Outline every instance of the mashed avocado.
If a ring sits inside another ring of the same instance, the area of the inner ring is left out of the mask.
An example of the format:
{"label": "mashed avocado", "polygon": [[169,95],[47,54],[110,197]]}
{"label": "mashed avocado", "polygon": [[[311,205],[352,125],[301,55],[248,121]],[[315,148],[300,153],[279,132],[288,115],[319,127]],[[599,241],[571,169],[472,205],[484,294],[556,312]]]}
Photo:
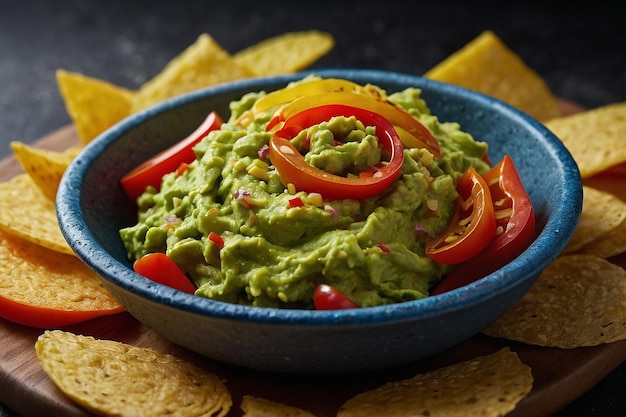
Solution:
{"label": "mashed avocado", "polygon": [[[409,112],[431,131],[440,144],[442,155],[436,159],[427,149],[405,148],[401,172],[394,184],[378,197],[363,199],[326,200],[318,193],[305,193],[283,184],[265,152],[271,136],[264,128],[276,109],[259,114],[245,129],[234,122],[266,93],[249,93],[231,105],[231,116],[220,130],[211,132],[194,148],[197,158],[183,174],[172,173],[164,176],[159,191],[149,187],[138,199],[138,223],[119,231],[130,259],[135,260],[149,252],[164,251],[198,287],[196,295],[234,303],[287,308],[313,308],[312,295],[317,284],[326,283],[338,289],[362,308],[423,298],[448,270],[448,266],[437,264],[424,255],[425,239],[443,230],[452,218],[456,196],[455,182],[470,165],[483,173],[488,167],[483,158],[487,150],[486,144],[476,141],[455,123],[440,123],[431,112],[415,87],[386,96],[389,101]],[[308,149],[305,158],[310,165],[334,174],[355,176],[384,160],[375,130],[352,117],[336,117],[299,133],[290,141],[299,149]],[[223,246],[210,238],[211,234],[220,236]]]}

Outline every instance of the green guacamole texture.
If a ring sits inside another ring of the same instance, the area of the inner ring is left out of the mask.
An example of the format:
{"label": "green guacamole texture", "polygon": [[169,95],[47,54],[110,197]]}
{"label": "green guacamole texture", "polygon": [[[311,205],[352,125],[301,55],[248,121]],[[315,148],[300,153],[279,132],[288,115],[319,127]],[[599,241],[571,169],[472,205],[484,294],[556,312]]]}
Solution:
{"label": "green guacamole texture", "polygon": [[[326,283],[341,291],[361,308],[424,298],[450,267],[435,262],[424,255],[425,241],[447,227],[455,210],[456,182],[469,165],[484,173],[489,167],[484,161],[488,146],[460,129],[459,123],[441,122],[430,111],[417,88],[408,89],[386,94],[389,101],[409,112],[431,131],[440,144],[442,155],[436,158],[427,149],[405,148],[402,169],[394,184],[379,196],[362,200],[325,200],[317,193],[307,193],[281,183],[278,173],[264,151],[272,136],[264,129],[276,109],[259,114],[245,129],[234,122],[266,92],[253,92],[230,104],[231,113],[219,130],[209,133],[194,149],[196,159],[183,174],[170,173],[164,176],[159,190],[149,187],[138,199],[138,223],[120,230],[120,235],[131,261],[151,252],[165,252],[198,287],[195,295],[228,302],[263,307],[313,309],[313,291],[318,284]],[[291,140],[298,150],[307,145],[306,162],[335,175],[356,175],[380,162],[383,158],[374,129],[353,118],[337,117],[301,132]],[[208,237],[212,232],[223,239],[223,247]],[[298,197],[302,205],[293,205],[289,201]]]}

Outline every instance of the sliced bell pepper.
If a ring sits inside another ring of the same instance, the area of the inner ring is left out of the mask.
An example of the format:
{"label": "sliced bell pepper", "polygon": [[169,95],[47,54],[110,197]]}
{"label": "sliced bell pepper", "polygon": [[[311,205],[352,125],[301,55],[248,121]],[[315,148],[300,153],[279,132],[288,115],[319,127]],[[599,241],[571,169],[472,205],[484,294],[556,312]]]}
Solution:
{"label": "sliced bell pepper", "polygon": [[136,200],[138,196],[142,194],[149,185],[159,189],[162,178],[165,174],[176,171],[182,163],[190,163],[195,159],[195,155],[193,151],[193,146],[206,136],[210,131],[219,129],[223,122],[219,115],[213,111],[206,118],[189,136],[167,149],[144,162],[122,177],[121,183],[126,193],[132,200]]}
{"label": "sliced bell pepper", "polygon": [[456,212],[448,227],[441,233],[432,239],[427,240],[425,252],[428,257],[441,264],[457,264],[468,260],[480,253],[494,238],[496,231],[496,220],[490,190],[484,178],[471,166],[464,172],[457,185],[457,190],[459,194]]}
{"label": "sliced bell pepper", "polygon": [[267,124],[267,131],[276,128],[280,128],[280,124],[294,115],[312,107],[333,104],[339,104],[361,108],[377,113],[389,120],[391,124],[398,127],[397,131],[403,132],[402,141],[406,147],[413,147],[426,148],[436,157],[442,156],[440,146],[433,133],[414,117],[403,109],[388,102],[377,99],[373,97],[342,91],[304,96],[296,99],[281,107]]}
{"label": "sliced bell pepper", "polygon": [[300,97],[316,94],[340,91],[351,92],[356,92],[363,88],[361,85],[348,80],[335,78],[322,79],[299,83],[270,93],[258,99],[255,103],[252,108],[254,114],[269,110],[273,107],[287,103]]}
{"label": "sliced bell pepper", "polygon": [[[329,199],[363,199],[379,195],[395,181],[401,169],[404,158],[404,148],[395,130],[388,120],[378,114],[368,110],[355,107],[337,104],[332,104],[309,108],[294,115],[285,121],[283,128],[275,133],[270,140],[269,158],[276,169],[283,184],[293,184],[297,191],[316,192]],[[310,165],[305,160],[298,150],[290,143],[289,139],[302,130],[330,119],[336,116],[355,117],[367,126],[375,126],[376,134],[383,149],[389,156],[389,161],[377,170],[375,174],[369,177],[349,178],[331,174]]]}
{"label": "sliced bell pepper", "polygon": [[187,277],[174,262],[166,254],[159,252],[154,252],[145,255],[134,262],[133,269],[139,274],[153,281],[190,294],[194,294],[196,288]]}
{"label": "sliced bell pepper", "polygon": [[495,271],[510,262],[522,253],[532,242],[535,236],[535,215],[531,200],[525,190],[517,170],[510,155],[505,155],[500,162],[483,176],[489,186],[493,202],[497,227],[497,233],[495,237],[483,251],[468,261],[457,265],[454,270],[433,289],[432,294],[439,294],[468,284]]}

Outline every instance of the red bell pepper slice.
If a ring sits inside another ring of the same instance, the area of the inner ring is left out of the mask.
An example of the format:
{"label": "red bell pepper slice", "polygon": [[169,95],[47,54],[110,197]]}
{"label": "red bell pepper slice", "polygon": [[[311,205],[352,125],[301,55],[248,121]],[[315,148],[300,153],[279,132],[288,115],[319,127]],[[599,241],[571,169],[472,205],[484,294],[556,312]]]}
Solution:
{"label": "red bell pepper slice", "polygon": [[219,115],[213,111],[206,118],[189,136],[174,145],[151,158],[141,164],[128,173],[121,179],[121,183],[126,193],[132,200],[136,200],[138,196],[142,194],[149,185],[159,189],[162,177],[166,174],[175,171],[184,163],[190,163],[196,158],[192,148],[212,130],[219,129],[223,122]]}
{"label": "red bell pepper slice", "polygon": [[[355,107],[337,104],[332,104],[307,109],[293,116],[286,120],[281,130],[277,131],[271,139],[269,156],[270,160],[275,167],[284,185],[293,184],[298,191],[316,192],[329,199],[363,199],[379,195],[395,181],[401,169],[404,158],[404,148],[395,130],[389,121],[380,115],[371,111]],[[376,127],[376,134],[383,149],[389,156],[389,161],[372,176],[363,178],[348,178],[331,174],[310,165],[293,145],[287,140],[302,130],[330,119],[336,116],[355,117],[366,125]]]}
{"label": "red bell pepper slice", "polygon": [[456,212],[448,227],[441,233],[432,239],[427,240],[425,252],[428,257],[441,264],[457,264],[469,260],[483,250],[494,238],[496,231],[496,220],[491,195],[488,185],[484,179],[474,168],[470,167],[464,172],[457,185],[459,195]]}
{"label": "red bell pepper slice", "polygon": [[208,236],[208,239],[220,248],[220,249],[223,248],[225,243],[223,237],[215,232],[211,231]]}
{"label": "red bell pepper slice", "polygon": [[345,309],[358,308],[358,305],[348,298],[347,296],[337,289],[327,284],[320,284],[315,287],[313,299],[316,310],[332,310]]}
{"label": "red bell pepper slice", "polygon": [[295,197],[288,200],[288,207],[291,208],[303,207],[304,205],[304,203],[300,197]]}
{"label": "red bell pepper slice", "polygon": [[468,284],[502,267],[520,255],[532,242],[535,236],[535,215],[531,200],[524,187],[512,159],[509,155],[505,155],[501,161],[489,171],[483,175],[489,186],[494,206],[497,228],[497,235],[481,253],[468,261],[456,266],[454,270],[435,287],[431,294],[439,294]]}
{"label": "red bell pepper slice", "polygon": [[195,293],[196,288],[187,277],[174,262],[166,254],[159,252],[153,252],[145,255],[134,262],[133,269],[139,274],[151,280],[178,290],[191,294]]}

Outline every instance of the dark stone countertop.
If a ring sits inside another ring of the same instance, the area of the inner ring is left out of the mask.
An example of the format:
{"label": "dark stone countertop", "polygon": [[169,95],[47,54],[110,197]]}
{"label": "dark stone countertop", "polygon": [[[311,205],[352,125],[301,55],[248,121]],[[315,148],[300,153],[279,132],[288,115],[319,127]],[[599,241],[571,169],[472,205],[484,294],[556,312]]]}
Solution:
{"label": "dark stone countertop", "polygon": [[[491,29],[531,67],[543,77],[555,94],[589,108],[626,100],[626,26],[620,2],[586,2],[581,4],[555,1],[515,2],[455,2],[357,1],[321,0],[306,2],[241,0],[212,6],[208,1],[111,0],[100,2],[73,0],[28,0],[20,1],[0,0],[0,159],[10,154],[9,141],[16,140],[30,143],[70,122],[57,89],[54,72],[59,68],[76,71],[134,89],[155,74],[173,57],[194,41],[200,33],[209,32],[225,50],[235,52],[268,37],[290,31],[315,29],[331,32],[337,41],[334,49],[313,66],[318,67],[372,68],[419,74],[423,73],[486,29]],[[624,415],[626,411],[626,365],[622,365],[576,402],[558,413],[559,417]],[[15,416],[10,410],[0,408],[0,416]]]}

